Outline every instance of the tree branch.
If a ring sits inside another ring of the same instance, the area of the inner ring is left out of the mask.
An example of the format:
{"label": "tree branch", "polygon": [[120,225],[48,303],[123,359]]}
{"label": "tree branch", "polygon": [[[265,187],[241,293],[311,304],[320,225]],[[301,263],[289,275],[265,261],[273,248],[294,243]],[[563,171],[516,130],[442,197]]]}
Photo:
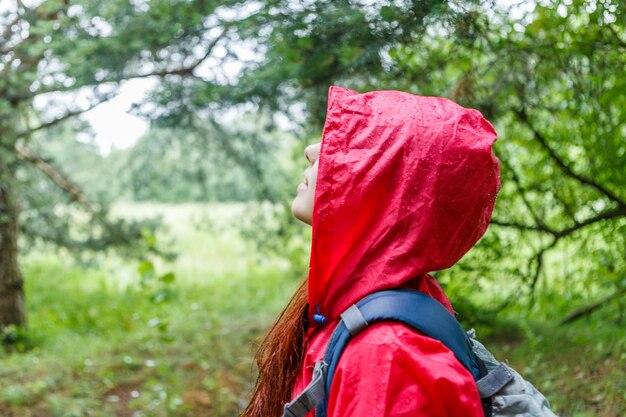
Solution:
{"label": "tree branch", "polygon": [[10,48],[5,48],[4,45],[9,41],[11,37],[12,27],[18,23],[20,18],[19,14],[16,14],[16,15],[12,21],[8,22],[0,37],[0,43],[3,47],[4,48],[0,48],[0,54],[4,54],[10,51],[12,49]]}
{"label": "tree branch", "polygon": [[606,26],[613,35],[617,42],[619,46],[623,47],[621,48],[626,48],[626,41],[623,40],[612,25],[611,24],[607,24]]}
{"label": "tree branch", "polygon": [[491,223],[503,227],[510,227],[519,230],[542,232],[549,233],[553,238],[551,242],[537,251],[528,261],[529,269],[529,274],[534,261],[536,266],[530,278],[529,286],[533,295],[539,279],[540,273],[543,266],[543,258],[546,252],[556,246],[559,240],[575,232],[580,229],[600,221],[626,216],[626,207],[618,207],[614,209],[605,211],[593,217],[587,219],[581,222],[576,223],[572,226],[556,231],[548,228],[542,224],[530,225],[508,222],[504,222],[492,219]]}
{"label": "tree branch", "polygon": [[526,196],[527,195],[527,191],[521,182],[514,168],[504,158],[500,161],[506,168],[510,174],[517,188],[521,198],[527,208],[532,216],[537,226],[541,229],[546,230],[547,228],[541,220],[531,205]]}
{"label": "tree branch", "polygon": [[554,237],[557,239],[567,236],[572,233],[580,229],[592,224],[603,220],[607,220],[624,216],[626,216],[626,206],[618,206],[617,208],[610,210],[605,211],[593,217],[587,219],[581,222],[578,222],[571,226],[554,233]]}
{"label": "tree branch", "polygon": [[204,54],[191,65],[169,70],[163,70],[155,71],[144,74],[136,74],[125,76],[112,80],[103,80],[102,83],[109,82],[118,82],[135,78],[144,78],[154,76],[163,77],[169,75],[192,75],[193,71],[207,59],[211,54],[214,48],[221,39],[225,36],[228,31],[229,27],[224,27],[221,33],[216,38],[212,40]]}
{"label": "tree branch", "polygon": [[534,137],[539,143],[549,156],[566,175],[584,184],[592,187],[601,192],[605,196],[622,207],[626,207],[626,202],[602,185],[587,177],[576,173],[564,162],[548,144],[546,139],[532,124],[529,119],[525,107],[520,110],[514,110],[514,113],[520,121],[524,123],[531,131]]}
{"label": "tree branch", "polygon": [[91,202],[86,199],[81,188],[67,177],[67,176],[29,148],[23,145],[15,144],[15,151],[19,158],[32,164],[51,180],[52,182],[69,195],[71,202],[78,205],[91,214],[93,219],[103,225],[108,225],[106,218],[96,209],[92,206]]}
{"label": "tree branch", "polygon": [[41,157],[37,155],[30,149],[24,146],[19,145],[15,145],[15,150],[19,158],[29,162],[34,165],[49,178],[60,188],[69,194],[72,202],[80,202],[83,198],[83,193],[79,186],[70,181],[65,175],[51,165]]}
{"label": "tree branch", "polygon": [[554,231],[541,224],[529,225],[524,224],[515,222],[510,222],[492,218],[490,223],[494,225],[503,227],[512,228],[519,230],[528,231],[544,232],[553,235],[558,233]]}
{"label": "tree branch", "polygon": [[45,123],[43,123],[36,127],[18,133],[15,137],[15,139],[21,139],[28,136],[33,133],[37,131],[45,129],[53,126],[61,122],[69,119],[73,117],[89,111],[93,109],[99,105],[115,97],[117,93],[113,94],[106,95],[98,101],[92,104],[86,108],[69,112],[59,117]]}
{"label": "tree branch", "polygon": [[622,288],[618,288],[614,293],[607,296],[599,301],[584,308],[576,311],[561,320],[560,324],[563,325],[571,323],[594,312],[595,311],[604,306],[609,302],[622,296],[626,291],[626,289]]}
{"label": "tree branch", "polygon": [[531,295],[534,301],[535,288],[539,280],[540,273],[543,267],[543,258],[546,252],[551,249],[557,244],[558,238],[554,238],[551,243],[546,246],[542,247],[529,261],[529,267],[533,260],[536,262],[536,267],[531,280],[530,285]]}
{"label": "tree branch", "polygon": [[558,240],[571,234],[580,229],[600,221],[626,216],[626,207],[621,207],[620,207],[602,212],[597,215],[584,220],[581,222],[577,222],[573,225],[560,230],[554,230],[542,224],[529,225],[515,222],[504,221],[492,218],[491,223],[497,226],[511,228],[524,231],[531,231],[548,233]]}
{"label": "tree branch", "polygon": [[[162,78],[171,75],[189,76],[197,78],[192,72],[205,61],[211,54],[217,44],[227,33],[229,28],[225,27],[217,37],[211,41],[202,57],[198,58],[192,65],[171,69],[167,69],[157,70],[145,73],[122,75],[115,78],[106,79],[90,84],[85,84],[80,87],[86,87],[108,83],[119,83],[126,80],[154,77]],[[75,90],[77,87],[65,88],[62,87],[58,88],[36,91],[27,95],[19,97],[19,100],[31,99],[39,95],[60,92],[66,92]]]}
{"label": "tree branch", "polygon": [[196,68],[208,58],[219,41],[224,38],[227,33],[229,29],[229,27],[224,27],[219,35],[213,40],[208,45],[204,55],[194,64],[190,67],[192,71]]}

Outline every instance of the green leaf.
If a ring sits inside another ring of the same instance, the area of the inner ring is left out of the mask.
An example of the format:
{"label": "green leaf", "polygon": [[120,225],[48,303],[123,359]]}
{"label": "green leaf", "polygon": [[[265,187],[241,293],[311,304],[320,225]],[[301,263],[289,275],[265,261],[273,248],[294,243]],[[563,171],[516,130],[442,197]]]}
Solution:
{"label": "green leaf", "polygon": [[145,260],[139,263],[138,270],[139,274],[143,277],[145,277],[154,273],[154,266],[152,262]]}
{"label": "green leaf", "polygon": [[176,277],[174,273],[170,272],[163,275],[159,278],[159,280],[165,283],[171,283],[175,281]]}

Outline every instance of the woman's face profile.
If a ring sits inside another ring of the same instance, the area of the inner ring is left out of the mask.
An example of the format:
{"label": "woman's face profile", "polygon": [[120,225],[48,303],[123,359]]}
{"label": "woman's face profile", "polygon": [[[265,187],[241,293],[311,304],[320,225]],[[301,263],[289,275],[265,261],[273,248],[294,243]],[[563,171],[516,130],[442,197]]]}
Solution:
{"label": "woman's face profile", "polygon": [[304,155],[310,164],[304,172],[304,181],[297,186],[297,194],[292,203],[292,212],[295,217],[307,224],[311,225],[312,221],[313,209],[318,167],[318,160],[321,146],[321,142],[309,145],[305,148]]}

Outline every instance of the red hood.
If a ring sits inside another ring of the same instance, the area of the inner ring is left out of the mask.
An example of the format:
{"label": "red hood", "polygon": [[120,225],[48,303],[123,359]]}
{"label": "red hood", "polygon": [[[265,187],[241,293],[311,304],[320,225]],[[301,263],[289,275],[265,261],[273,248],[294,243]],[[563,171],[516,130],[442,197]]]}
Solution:
{"label": "red hood", "polygon": [[431,97],[421,97],[397,91],[378,91],[362,94],[344,88],[330,87],[327,114],[322,138],[312,224],[312,244],[309,275],[309,295],[310,315],[319,312],[331,320],[365,295],[379,290],[401,286],[411,279],[429,272],[448,268],[458,261],[479,239],[487,229],[499,186],[499,163],[491,149],[497,135],[491,124],[476,110],[464,108],[447,99]]}

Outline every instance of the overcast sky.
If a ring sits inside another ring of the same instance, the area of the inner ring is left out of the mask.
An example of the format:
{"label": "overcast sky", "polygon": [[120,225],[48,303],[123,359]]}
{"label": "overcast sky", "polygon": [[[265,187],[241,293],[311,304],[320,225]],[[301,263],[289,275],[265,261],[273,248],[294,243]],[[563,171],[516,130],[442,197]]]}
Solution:
{"label": "overcast sky", "polygon": [[128,113],[132,104],[141,101],[147,91],[155,85],[156,81],[152,79],[134,79],[125,83],[120,89],[120,94],[116,97],[83,114],[83,118],[90,123],[95,134],[94,140],[98,145],[102,153],[109,153],[113,148],[120,149],[132,146],[146,131],[148,127],[148,122],[141,118]]}

